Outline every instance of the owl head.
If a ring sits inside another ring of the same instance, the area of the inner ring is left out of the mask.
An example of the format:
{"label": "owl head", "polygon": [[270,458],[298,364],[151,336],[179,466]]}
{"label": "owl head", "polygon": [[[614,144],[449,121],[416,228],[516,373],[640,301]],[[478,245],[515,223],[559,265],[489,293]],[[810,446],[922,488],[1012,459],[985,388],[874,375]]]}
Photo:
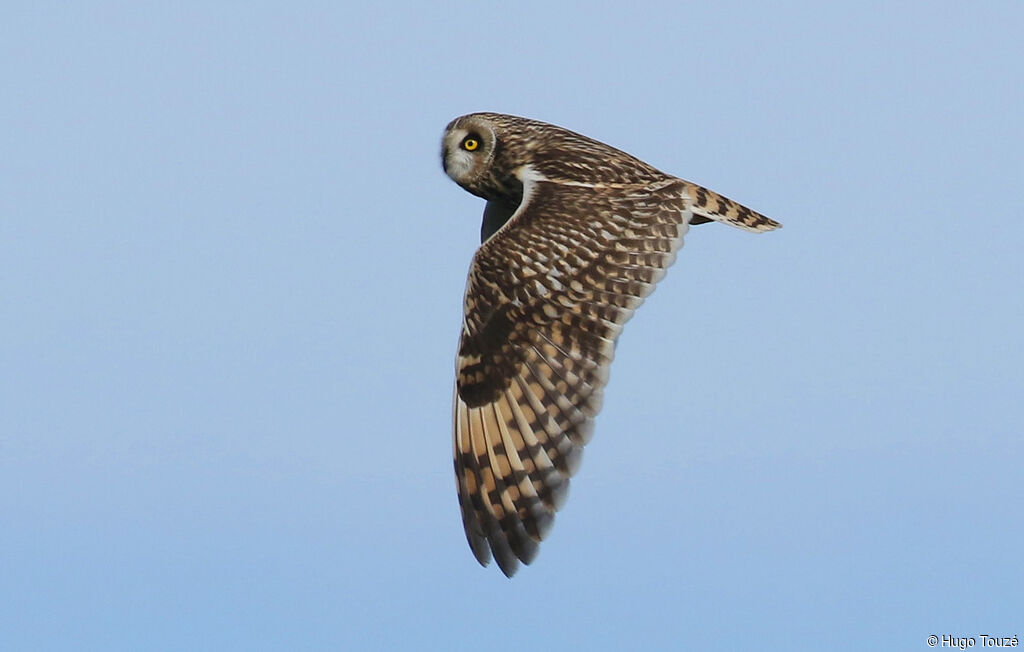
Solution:
{"label": "owl head", "polygon": [[459,185],[471,193],[490,199],[494,193],[492,174],[494,170],[495,158],[500,148],[498,125],[481,115],[467,115],[453,120],[446,128],[442,142],[442,166],[447,175]]}

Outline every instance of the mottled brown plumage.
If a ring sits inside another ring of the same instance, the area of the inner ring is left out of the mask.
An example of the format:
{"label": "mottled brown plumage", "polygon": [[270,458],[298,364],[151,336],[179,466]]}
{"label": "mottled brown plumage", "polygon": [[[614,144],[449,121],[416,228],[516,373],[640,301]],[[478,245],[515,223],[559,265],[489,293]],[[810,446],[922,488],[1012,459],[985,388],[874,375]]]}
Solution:
{"label": "mottled brown plumage", "polygon": [[520,562],[530,564],[561,506],[600,407],[617,338],[623,326],[672,264],[689,224],[718,221],[759,233],[782,225],[709,190],[661,172],[624,152],[557,126],[508,115],[479,113],[456,118],[446,129],[442,147],[443,169],[464,189],[488,200],[482,231],[483,242],[473,258],[466,291],[463,325],[457,360],[454,405],[454,459],[460,505],[467,538],[477,560],[485,566],[493,555],[507,577],[515,573]]}

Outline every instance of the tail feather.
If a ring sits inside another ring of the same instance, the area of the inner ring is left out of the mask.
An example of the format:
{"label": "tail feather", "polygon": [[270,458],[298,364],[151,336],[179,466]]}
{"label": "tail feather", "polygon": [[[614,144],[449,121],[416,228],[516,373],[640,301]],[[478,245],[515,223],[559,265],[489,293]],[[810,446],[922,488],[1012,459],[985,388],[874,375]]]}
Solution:
{"label": "tail feather", "polygon": [[689,198],[688,206],[694,215],[689,224],[697,224],[715,221],[725,223],[746,230],[754,232],[762,232],[781,228],[782,224],[708,189],[689,182],[685,182],[685,192]]}

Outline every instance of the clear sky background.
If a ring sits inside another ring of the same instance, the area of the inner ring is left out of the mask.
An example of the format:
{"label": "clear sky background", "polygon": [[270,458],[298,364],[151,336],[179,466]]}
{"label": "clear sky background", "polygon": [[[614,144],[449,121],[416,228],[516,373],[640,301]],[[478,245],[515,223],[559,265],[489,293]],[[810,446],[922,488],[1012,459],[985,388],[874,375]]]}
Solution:
{"label": "clear sky background", "polygon": [[[451,649],[927,649],[926,636],[1024,636],[1024,255],[1024,7],[1018,2],[910,3],[554,3],[25,3],[0,8],[0,642],[3,650]],[[439,167],[439,135],[452,117],[479,109],[509,112],[554,122],[607,142],[782,221],[784,230],[757,236],[717,225],[695,226],[670,274],[624,332],[596,432],[569,498],[537,560],[511,581],[473,561],[462,532],[450,462],[451,390],[465,274],[477,241],[483,203],[449,182]]]}

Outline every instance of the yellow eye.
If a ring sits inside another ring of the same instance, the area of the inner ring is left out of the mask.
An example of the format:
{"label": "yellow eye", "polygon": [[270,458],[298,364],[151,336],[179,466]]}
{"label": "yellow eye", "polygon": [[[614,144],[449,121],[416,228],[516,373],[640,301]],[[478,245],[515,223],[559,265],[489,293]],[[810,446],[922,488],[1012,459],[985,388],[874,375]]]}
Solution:
{"label": "yellow eye", "polygon": [[479,141],[471,137],[468,137],[463,141],[462,146],[466,151],[473,151],[479,148]]}

